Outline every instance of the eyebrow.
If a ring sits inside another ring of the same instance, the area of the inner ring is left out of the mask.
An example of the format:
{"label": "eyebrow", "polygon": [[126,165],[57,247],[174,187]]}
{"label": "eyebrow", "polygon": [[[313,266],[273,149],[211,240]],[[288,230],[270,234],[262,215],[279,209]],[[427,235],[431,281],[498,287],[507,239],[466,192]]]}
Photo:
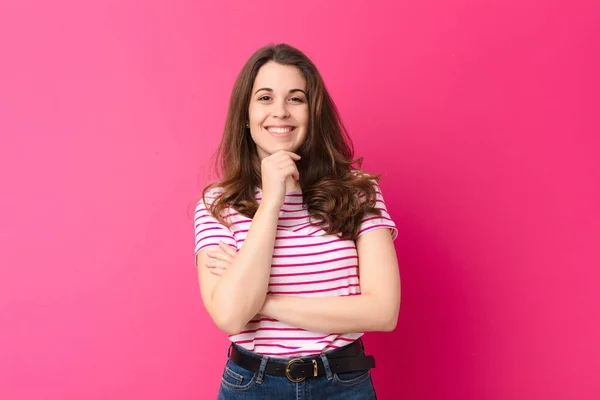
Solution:
{"label": "eyebrow", "polygon": [[[307,96],[306,92],[304,90],[296,88],[297,89],[293,89],[289,90],[289,93],[300,92],[304,93],[305,96]],[[260,91],[262,90],[270,92],[274,92],[274,90],[270,88],[260,88],[254,93],[256,94]]]}

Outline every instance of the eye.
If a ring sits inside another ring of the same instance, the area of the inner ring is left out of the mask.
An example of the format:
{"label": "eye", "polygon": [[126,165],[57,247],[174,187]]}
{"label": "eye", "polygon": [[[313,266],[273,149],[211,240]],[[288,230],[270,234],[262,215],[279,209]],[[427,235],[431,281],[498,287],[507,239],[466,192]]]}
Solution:
{"label": "eye", "polygon": [[298,97],[294,97],[290,99],[293,100],[291,101],[302,103],[303,101],[303,99]]}
{"label": "eye", "polygon": [[262,101],[264,99],[270,99],[270,96],[267,95],[263,96],[257,99],[260,101]]}

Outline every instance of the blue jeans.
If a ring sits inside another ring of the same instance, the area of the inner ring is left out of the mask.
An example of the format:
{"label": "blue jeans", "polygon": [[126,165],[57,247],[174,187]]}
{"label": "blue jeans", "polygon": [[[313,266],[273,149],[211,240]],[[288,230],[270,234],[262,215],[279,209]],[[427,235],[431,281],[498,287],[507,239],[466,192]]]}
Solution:
{"label": "blue jeans", "polygon": [[311,363],[313,359],[321,359],[325,368],[326,374],[307,378],[301,382],[292,382],[287,377],[268,375],[264,373],[268,360],[288,362],[288,359],[262,356],[248,351],[236,345],[232,344],[238,351],[255,357],[262,361],[258,372],[251,371],[237,365],[230,358],[226,363],[218,396],[218,400],[267,400],[271,399],[282,400],[292,399],[297,400],[376,400],[376,395],[369,370],[358,371],[335,374],[331,372],[326,354],[334,354],[341,349],[334,350],[314,356],[300,358]]}

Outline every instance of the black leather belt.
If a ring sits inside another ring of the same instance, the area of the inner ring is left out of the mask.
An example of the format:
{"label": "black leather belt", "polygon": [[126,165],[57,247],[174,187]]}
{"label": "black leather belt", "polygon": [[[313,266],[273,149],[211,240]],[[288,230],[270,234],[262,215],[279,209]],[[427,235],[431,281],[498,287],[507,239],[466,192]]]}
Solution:
{"label": "black leather belt", "polygon": [[[266,365],[265,374],[279,376],[286,376],[291,382],[300,382],[309,377],[314,377],[327,374],[320,356],[314,357],[309,357],[292,359],[287,362],[275,361],[268,361]],[[375,360],[373,356],[361,355],[363,349],[359,339],[349,345],[326,354],[331,372],[335,374],[369,369],[375,367]],[[260,367],[261,361],[260,355],[254,356],[248,355],[240,352],[234,344],[231,348],[230,359],[239,366],[252,371],[258,371]]]}

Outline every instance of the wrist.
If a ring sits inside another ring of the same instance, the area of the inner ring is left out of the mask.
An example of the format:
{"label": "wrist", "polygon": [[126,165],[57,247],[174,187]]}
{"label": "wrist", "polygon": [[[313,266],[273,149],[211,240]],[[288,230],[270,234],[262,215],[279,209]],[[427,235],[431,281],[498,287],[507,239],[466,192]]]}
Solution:
{"label": "wrist", "polygon": [[275,202],[266,201],[263,199],[259,205],[259,210],[263,210],[263,212],[270,213],[275,213],[279,214],[280,211],[282,206],[281,204],[273,203]]}

